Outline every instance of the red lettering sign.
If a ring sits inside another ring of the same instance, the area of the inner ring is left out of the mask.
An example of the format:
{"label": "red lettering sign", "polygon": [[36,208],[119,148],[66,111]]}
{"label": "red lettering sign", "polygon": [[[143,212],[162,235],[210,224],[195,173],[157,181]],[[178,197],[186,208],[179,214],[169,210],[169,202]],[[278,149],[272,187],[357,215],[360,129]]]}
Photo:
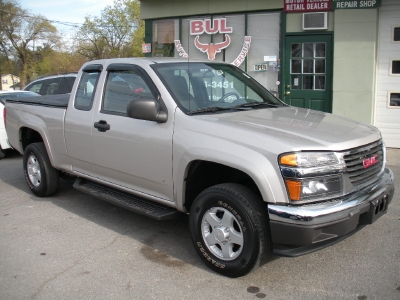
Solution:
{"label": "red lettering sign", "polygon": [[190,23],[190,34],[193,35],[200,35],[204,33],[210,34],[223,33],[221,34],[231,33],[233,32],[232,27],[227,27],[226,22],[226,18],[219,18],[221,19],[217,19],[211,20],[212,19],[198,20],[191,20]]}

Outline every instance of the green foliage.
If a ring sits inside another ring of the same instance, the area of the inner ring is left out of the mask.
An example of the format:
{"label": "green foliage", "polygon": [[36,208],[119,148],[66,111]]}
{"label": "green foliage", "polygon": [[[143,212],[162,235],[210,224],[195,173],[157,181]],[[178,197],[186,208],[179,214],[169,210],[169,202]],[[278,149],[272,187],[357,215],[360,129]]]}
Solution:
{"label": "green foliage", "polygon": [[57,30],[44,16],[31,14],[20,6],[16,0],[0,0],[0,74],[13,74],[21,77],[21,89],[29,82],[39,76],[78,71],[83,63],[89,60],[105,58],[142,56],[142,45],[144,41],[144,22],[140,20],[140,4],[138,0],[115,0],[112,6],[108,6],[101,12],[101,17],[93,17],[87,16],[84,23],[78,31],[75,37],[75,43],[70,50],[71,45],[64,44]]}
{"label": "green foliage", "polygon": [[76,51],[89,59],[97,59],[119,57],[143,56],[141,49],[144,37],[144,22],[139,20],[140,6],[139,1],[135,0],[115,0],[113,6],[107,6],[101,13],[101,17],[93,17],[95,18],[86,17],[85,22],[76,35]]}
{"label": "green foliage", "polygon": [[0,47],[3,55],[9,59],[18,60],[21,67],[19,74],[21,81],[21,89],[25,86],[28,77],[34,63],[34,50],[35,40],[40,41],[47,47],[52,47],[59,42],[59,37],[57,34],[57,29],[52,25],[43,17],[39,15],[32,17],[28,15],[28,12],[20,7],[19,3],[13,0],[0,0]]}

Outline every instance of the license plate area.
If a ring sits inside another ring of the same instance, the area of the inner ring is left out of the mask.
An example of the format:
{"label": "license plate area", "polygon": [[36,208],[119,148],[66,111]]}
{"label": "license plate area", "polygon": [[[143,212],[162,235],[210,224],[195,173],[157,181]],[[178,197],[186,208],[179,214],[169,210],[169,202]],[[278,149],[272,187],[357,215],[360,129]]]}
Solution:
{"label": "license plate area", "polygon": [[383,195],[382,197],[374,200],[370,202],[370,206],[369,211],[365,213],[360,216],[359,224],[362,225],[368,225],[373,223],[379,218],[387,212],[388,206],[389,201],[387,200],[389,199],[388,195]]}

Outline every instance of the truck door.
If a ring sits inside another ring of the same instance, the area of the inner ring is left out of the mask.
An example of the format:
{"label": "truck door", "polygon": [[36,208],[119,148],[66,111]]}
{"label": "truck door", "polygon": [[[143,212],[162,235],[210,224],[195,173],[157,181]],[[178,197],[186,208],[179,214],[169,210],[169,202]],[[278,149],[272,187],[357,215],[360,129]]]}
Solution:
{"label": "truck door", "polygon": [[105,181],[124,187],[141,194],[155,196],[165,200],[173,201],[172,167],[172,145],[173,123],[172,117],[165,123],[160,123],[130,118],[126,116],[126,109],[129,102],[144,97],[159,98],[159,94],[156,88],[143,69],[137,66],[129,64],[112,64],[107,67],[107,76],[102,97],[100,110],[94,111],[92,126],[93,155],[96,176]]}
{"label": "truck door", "polygon": [[93,102],[97,85],[103,66],[99,64],[95,64],[91,65],[87,65],[83,70],[73,101],[70,101],[65,118],[65,137],[68,156],[70,157],[73,170],[87,175],[93,176],[95,175],[94,170],[93,151],[91,135],[92,133],[92,128]]}

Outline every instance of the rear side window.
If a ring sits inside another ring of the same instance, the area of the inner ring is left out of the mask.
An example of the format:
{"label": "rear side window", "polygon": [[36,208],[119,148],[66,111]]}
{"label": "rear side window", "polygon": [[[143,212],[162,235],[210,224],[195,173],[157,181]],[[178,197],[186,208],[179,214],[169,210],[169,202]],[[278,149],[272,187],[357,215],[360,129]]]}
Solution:
{"label": "rear side window", "polygon": [[100,74],[100,71],[91,71],[87,72],[83,72],[77,89],[74,105],[76,109],[88,111],[92,108],[95,92]]}
{"label": "rear side window", "polygon": [[33,84],[27,86],[24,90],[34,92],[40,94],[40,90],[43,83],[43,81],[39,81],[35,83],[31,83]]}
{"label": "rear side window", "polygon": [[60,84],[61,78],[55,78],[51,79],[45,79],[42,87],[41,90],[41,95],[51,95],[58,94],[58,89]]}
{"label": "rear side window", "polygon": [[107,112],[121,114],[126,114],[127,107],[130,101],[145,98],[154,98],[154,97],[149,87],[141,75],[134,70],[110,70],[108,73],[108,77],[103,100],[102,111]]}

